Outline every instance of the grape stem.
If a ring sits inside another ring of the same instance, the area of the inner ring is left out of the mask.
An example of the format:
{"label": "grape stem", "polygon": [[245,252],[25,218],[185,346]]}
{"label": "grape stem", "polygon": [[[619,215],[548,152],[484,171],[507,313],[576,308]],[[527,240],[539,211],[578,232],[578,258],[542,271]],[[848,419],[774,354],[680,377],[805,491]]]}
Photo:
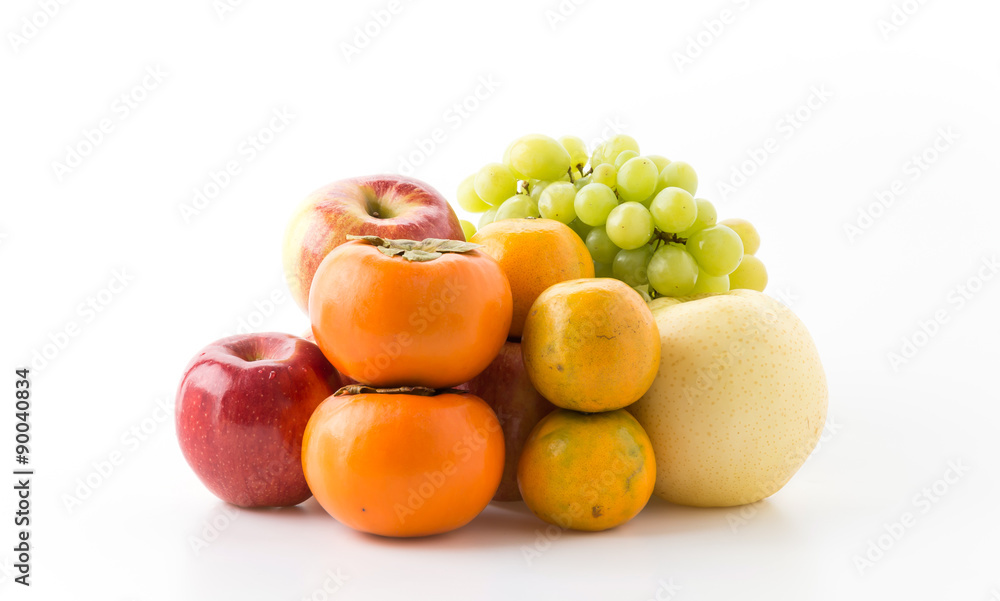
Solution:
{"label": "grape stem", "polygon": [[[664,243],[671,243],[684,244],[688,241],[675,233],[664,232],[658,229],[654,229],[653,239],[656,241],[653,250],[654,254]],[[650,284],[648,292],[651,300],[664,295],[659,294]]]}
{"label": "grape stem", "polygon": [[661,242],[669,243],[686,244],[687,240],[686,238],[681,238],[678,234],[665,232],[655,229],[653,238],[657,240],[656,250],[658,249]]}
{"label": "grape stem", "polygon": [[568,174],[570,178],[570,183],[575,183],[576,180],[574,179],[573,174],[573,167],[571,166],[568,170]]}

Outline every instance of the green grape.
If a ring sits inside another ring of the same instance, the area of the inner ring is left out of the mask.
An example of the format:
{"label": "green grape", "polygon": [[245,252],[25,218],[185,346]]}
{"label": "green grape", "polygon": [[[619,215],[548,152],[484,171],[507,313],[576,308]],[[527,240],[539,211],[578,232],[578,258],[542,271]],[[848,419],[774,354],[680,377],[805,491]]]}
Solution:
{"label": "green grape", "polygon": [[603,163],[594,168],[591,177],[591,181],[595,183],[601,183],[613,189],[617,186],[617,169],[612,165],[607,163]]}
{"label": "green grape", "polygon": [[648,285],[647,268],[653,253],[653,248],[647,244],[639,248],[619,251],[612,264],[614,277],[633,287]]}
{"label": "green grape", "polygon": [[639,156],[637,152],[630,150],[625,150],[618,154],[614,162],[615,169],[621,170],[622,165],[624,165],[629,159],[635,158]]}
{"label": "green grape", "polygon": [[668,164],[664,167],[659,176],[660,182],[663,188],[670,187],[678,187],[686,190],[693,195],[696,193],[698,186],[698,178],[696,173],[690,165],[681,161],[676,161]]}
{"label": "green grape", "polygon": [[576,217],[574,204],[577,191],[575,185],[567,182],[555,182],[545,188],[538,202],[538,210],[541,217],[558,221],[565,224],[571,223]]}
{"label": "green grape", "polygon": [[652,216],[644,206],[636,202],[625,202],[614,208],[608,216],[605,229],[612,242],[621,249],[636,249],[648,243],[654,234],[654,225]]}
{"label": "green grape", "polygon": [[535,202],[531,199],[529,195],[522,194],[518,194],[505,201],[498,209],[494,221],[499,221],[507,219],[518,218],[539,217],[539,211]]}
{"label": "green grape", "polygon": [[735,231],[723,225],[715,225],[695,233],[686,243],[686,248],[705,272],[713,276],[727,275],[735,270],[739,265],[744,255],[743,243]]}
{"label": "green grape", "polygon": [[634,286],[633,289],[643,298],[644,302],[649,303],[652,299],[647,290],[647,286]]}
{"label": "green grape", "polygon": [[513,175],[518,180],[528,181],[532,179],[517,171],[511,161],[511,152],[515,145],[517,144],[518,140],[516,140],[507,146],[502,159],[502,163],[508,167]]}
{"label": "green grape", "polygon": [[494,222],[498,207],[493,207],[488,210],[482,214],[478,222],[478,229],[481,230],[488,225]]}
{"label": "green grape", "polygon": [[648,198],[655,190],[658,179],[658,174],[654,163],[648,159],[641,157],[637,157],[627,160],[617,171],[617,189],[618,193],[624,201],[640,202]]}
{"label": "green grape", "polygon": [[620,153],[627,150],[634,151],[638,156],[639,150],[639,146],[635,139],[625,134],[618,134],[605,141],[603,145],[603,154],[605,162],[614,162]]}
{"label": "green grape", "polygon": [[753,255],[747,254],[743,258],[738,268],[729,275],[731,289],[748,289],[763,292],[768,282],[768,277],[766,269],[760,259]]}
{"label": "green grape", "polygon": [[720,293],[728,292],[730,289],[730,275],[717,276],[713,276],[700,269],[699,270],[698,278],[691,294]]}
{"label": "green grape", "polygon": [[608,164],[609,162],[604,156],[604,144],[599,144],[593,151],[591,154],[589,164],[592,170],[596,169],[597,166],[603,164]]}
{"label": "green grape", "polygon": [[677,233],[684,231],[693,226],[697,217],[697,204],[692,196],[687,191],[680,188],[670,187],[659,192],[654,198],[650,206],[650,210],[656,227],[664,232]]}
{"label": "green grape", "polygon": [[594,228],[584,223],[577,218],[569,224],[569,227],[579,236],[581,240],[585,242],[588,234]]}
{"label": "green grape", "polygon": [[731,228],[737,233],[743,242],[745,254],[753,255],[759,250],[760,242],[760,236],[753,224],[745,219],[734,218],[720,221],[720,224]]}
{"label": "green grape", "polygon": [[598,278],[613,278],[613,270],[611,265],[606,263],[599,263],[595,261],[594,263],[595,277]]}
{"label": "green grape", "polygon": [[577,192],[575,203],[575,210],[578,218],[585,223],[592,226],[605,225],[608,215],[618,204],[618,200],[613,190],[603,184],[592,183],[585,186]]}
{"label": "green grape", "polygon": [[592,182],[592,177],[589,175],[576,179],[573,183],[575,188],[578,190]]}
{"label": "green grape", "polygon": [[460,220],[459,222],[462,228],[466,241],[470,240],[471,238],[477,231],[475,225],[468,221],[464,220]]}
{"label": "green grape", "polygon": [[663,168],[671,162],[669,159],[660,155],[646,155],[646,159],[647,158],[652,161],[657,166],[658,173],[662,172]]}
{"label": "green grape", "polygon": [[682,247],[672,244],[666,244],[655,251],[648,265],[647,274],[649,285],[658,293],[665,296],[678,297],[690,294],[696,284],[698,273],[698,265],[694,258]]}
{"label": "green grape", "polygon": [[581,168],[588,162],[588,155],[585,142],[580,138],[576,136],[562,136],[558,141],[568,153],[570,157],[570,165],[577,168]]}
{"label": "green grape", "polygon": [[474,185],[476,174],[473,174],[464,179],[458,186],[457,195],[457,200],[460,207],[465,210],[472,213],[481,213],[489,209],[490,205],[484,202],[475,192]]}
{"label": "green grape", "polygon": [[562,176],[567,175],[570,167],[570,155],[560,143],[551,137],[538,134],[530,134],[517,139],[510,149],[509,157],[512,170],[530,179],[553,180],[559,180]]}
{"label": "green grape", "polygon": [[610,264],[621,249],[614,244],[603,227],[595,227],[588,233],[586,241],[586,245],[594,261],[600,263]]}
{"label": "green grape", "polygon": [[551,182],[548,182],[540,180],[531,180],[529,183],[529,195],[536,203],[539,202],[542,194],[546,188]]}
{"label": "green grape", "polygon": [[679,238],[689,238],[697,232],[709,227],[716,225],[717,215],[716,209],[712,203],[704,199],[695,199],[697,210],[697,215],[694,224],[682,232],[678,233]]}
{"label": "green grape", "polygon": [[479,170],[474,179],[474,191],[483,202],[491,206],[496,206],[517,193],[517,179],[508,167],[500,163],[490,163]]}

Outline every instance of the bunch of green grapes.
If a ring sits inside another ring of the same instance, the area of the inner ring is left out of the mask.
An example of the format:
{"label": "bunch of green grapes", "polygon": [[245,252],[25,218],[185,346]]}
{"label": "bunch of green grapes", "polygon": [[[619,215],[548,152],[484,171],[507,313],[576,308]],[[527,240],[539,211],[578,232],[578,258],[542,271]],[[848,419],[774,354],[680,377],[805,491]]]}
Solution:
{"label": "bunch of green grapes", "polygon": [[658,296],[675,297],[740,289],[763,290],[768,280],[765,266],[755,255],[761,240],[752,223],[738,218],[717,222],[717,211],[710,201],[697,197],[698,177],[691,165],[656,155],[641,155],[636,139],[622,133],[602,142],[590,153],[582,139],[569,135],[558,139],[534,134],[518,138],[506,149],[501,162],[487,164],[458,185],[458,205],[471,213],[482,213],[478,227],[509,218],[543,218],[556,220],[570,226],[586,244],[593,260],[597,277],[613,277],[631,285],[648,299]]}

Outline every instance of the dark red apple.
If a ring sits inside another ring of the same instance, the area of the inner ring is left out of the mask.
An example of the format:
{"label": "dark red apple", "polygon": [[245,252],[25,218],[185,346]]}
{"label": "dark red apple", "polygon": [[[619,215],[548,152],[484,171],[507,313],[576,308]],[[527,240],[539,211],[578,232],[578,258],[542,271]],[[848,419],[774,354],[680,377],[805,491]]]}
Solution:
{"label": "dark red apple", "polygon": [[176,404],[177,435],[186,460],[208,489],[224,501],[243,507],[276,507],[297,505],[311,497],[301,465],[301,445],[305,427],[315,408],[342,385],[342,378],[315,344],[290,334],[274,333],[256,333],[226,337],[207,346],[189,363],[178,390]]}
{"label": "dark red apple", "polygon": [[519,342],[507,340],[498,355],[486,369],[472,380],[460,387],[481,398],[488,403],[497,415],[503,431],[506,451],[503,476],[493,501],[521,501],[517,480],[517,465],[524,445],[535,425],[556,407],[537,392],[525,372]]}
{"label": "dark red apple", "polygon": [[444,196],[428,184],[415,179],[394,175],[376,175],[342,180],[323,187],[311,193],[296,210],[286,231],[283,246],[283,266],[292,296],[299,306],[308,313],[308,300],[311,282],[320,263],[333,248],[347,241],[346,235],[373,235],[388,239],[422,240],[426,238],[465,239],[463,230],[455,213]]}

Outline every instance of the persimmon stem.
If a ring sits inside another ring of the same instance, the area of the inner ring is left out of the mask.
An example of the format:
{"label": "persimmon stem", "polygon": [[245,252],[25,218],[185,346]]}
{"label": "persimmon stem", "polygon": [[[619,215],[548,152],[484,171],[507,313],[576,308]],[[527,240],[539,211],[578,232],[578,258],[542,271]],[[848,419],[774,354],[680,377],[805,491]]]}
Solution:
{"label": "persimmon stem", "polygon": [[354,384],[345,386],[336,391],[333,396],[345,396],[363,394],[403,394],[421,396],[434,396],[438,394],[449,393],[467,393],[468,391],[451,388],[439,389],[435,389],[427,387],[413,387],[407,386],[392,388],[379,388],[372,386],[361,384]]}
{"label": "persimmon stem", "polygon": [[417,241],[401,239],[384,239],[377,236],[365,236],[347,235],[347,240],[359,240],[371,245],[385,255],[391,257],[399,256],[410,261],[430,261],[438,258],[447,253],[466,253],[481,247],[481,245],[458,240],[429,238],[421,241]]}

